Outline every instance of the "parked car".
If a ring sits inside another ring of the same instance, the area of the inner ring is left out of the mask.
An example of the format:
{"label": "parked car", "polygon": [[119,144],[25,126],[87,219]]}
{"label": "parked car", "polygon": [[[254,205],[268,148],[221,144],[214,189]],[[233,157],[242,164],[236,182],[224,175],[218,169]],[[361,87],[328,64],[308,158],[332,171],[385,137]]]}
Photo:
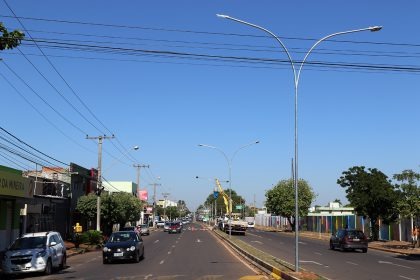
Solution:
{"label": "parked car", "polygon": [[147,224],[143,224],[139,226],[140,228],[140,234],[143,235],[150,235],[150,233],[149,226]]}
{"label": "parked car", "polygon": [[248,226],[246,227],[250,228],[254,228],[255,226],[254,222],[248,222]]}
{"label": "parked car", "polygon": [[181,233],[182,226],[181,225],[179,222],[173,222],[171,223],[170,223],[168,232],[169,234],[174,233]]}
{"label": "parked car", "polygon": [[58,268],[63,269],[66,265],[66,248],[63,240],[59,232],[50,231],[48,232],[27,233],[16,239],[8,248],[4,253],[2,264],[3,273],[8,274],[19,274],[35,272],[42,272],[47,275],[51,274],[53,272],[53,268]]}
{"label": "parked car", "polygon": [[163,229],[164,227],[164,232],[167,232],[169,229],[171,223],[170,222],[166,222],[165,221],[164,225]]}
{"label": "parked car", "polygon": [[361,230],[351,229],[339,229],[336,233],[331,236],[330,241],[330,249],[333,250],[336,248],[343,250],[351,250],[360,249],[364,253],[366,253],[368,249],[368,241],[365,235]]}
{"label": "parked car", "polygon": [[110,263],[116,260],[131,260],[137,262],[144,258],[144,245],[141,236],[137,234],[133,231],[119,231],[111,234],[104,246],[103,251],[103,263],[105,264]]}
{"label": "parked car", "polygon": [[165,224],[165,222],[163,221],[158,221],[156,224],[157,228],[163,228]]}

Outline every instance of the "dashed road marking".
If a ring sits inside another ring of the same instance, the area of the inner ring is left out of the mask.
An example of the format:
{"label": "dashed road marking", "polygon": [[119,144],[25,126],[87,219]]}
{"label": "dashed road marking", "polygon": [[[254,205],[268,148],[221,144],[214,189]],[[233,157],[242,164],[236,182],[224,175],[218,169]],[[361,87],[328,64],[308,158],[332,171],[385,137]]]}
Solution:
{"label": "dashed road marking", "polygon": [[378,261],[379,264],[387,264],[396,266],[405,268],[410,269],[414,269],[414,268],[402,265],[397,264],[387,261]]}
{"label": "dashed road marking", "polygon": [[313,252],[317,255],[322,255],[322,253],[317,252]]}
{"label": "dashed road marking", "polygon": [[155,243],[159,242],[159,240],[155,240],[154,243],[157,244]]}
{"label": "dashed road marking", "polygon": [[408,277],[407,277],[400,275],[398,277],[409,280],[416,280],[416,279]]}
{"label": "dashed road marking", "polygon": [[161,266],[163,264],[165,260],[162,260],[160,263]]}
{"label": "dashed road marking", "polygon": [[358,264],[353,262],[347,261],[346,263],[353,265],[358,266]]}

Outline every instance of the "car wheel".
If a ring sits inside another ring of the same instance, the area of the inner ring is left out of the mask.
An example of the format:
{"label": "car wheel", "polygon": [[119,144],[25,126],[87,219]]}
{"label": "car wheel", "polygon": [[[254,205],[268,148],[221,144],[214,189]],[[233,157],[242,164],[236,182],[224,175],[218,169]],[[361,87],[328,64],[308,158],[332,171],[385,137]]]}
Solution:
{"label": "car wheel", "polygon": [[142,261],[145,257],[145,255],[144,248],[143,248],[141,257],[140,258]]}
{"label": "car wheel", "polygon": [[50,259],[48,259],[44,272],[45,275],[50,275],[52,272],[52,264]]}
{"label": "car wheel", "polygon": [[63,254],[62,261],[59,268],[60,268],[60,270],[64,269],[66,266],[66,254]]}
{"label": "car wheel", "polygon": [[331,250],[335,250],[335,248],[332,242],[330,240],[330,245],[329,243],[330,247],[329,245],[330,249]]}
{"label": "car wheel", "polygon": [[136,254],[135,258],[135,262],[138,263],[140,262],[140,253],[139,250]]}
{"label": "car wheel", "polygon": [[364,253],[367,253],[367,250],[369,249],[366,248],[362,249],[363,254]]}

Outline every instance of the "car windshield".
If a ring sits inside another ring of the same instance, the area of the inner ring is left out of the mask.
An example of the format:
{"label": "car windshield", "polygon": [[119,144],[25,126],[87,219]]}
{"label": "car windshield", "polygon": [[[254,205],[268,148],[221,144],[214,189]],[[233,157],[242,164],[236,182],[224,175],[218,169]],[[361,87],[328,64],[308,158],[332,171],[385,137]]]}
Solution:
{"label": "car windshield", "polygon": [[113,233],[110,237],[108,241],[109,242],[121,242],[134,241],[135,239],[135,233],[127,232],[116,232],[118,233]]}
{"label": "car windshield", "polygon": [[28,249],[45,248],[46,241],[47,237],[45,236],[39,236],[37,237],[26,237],[17,239],[10,247],[10,250],[17,250]]}
{"label": "car windshield", "polygon": [[148,225],[144,224],[143,225],[142,223],[141,228],[148,228]]}

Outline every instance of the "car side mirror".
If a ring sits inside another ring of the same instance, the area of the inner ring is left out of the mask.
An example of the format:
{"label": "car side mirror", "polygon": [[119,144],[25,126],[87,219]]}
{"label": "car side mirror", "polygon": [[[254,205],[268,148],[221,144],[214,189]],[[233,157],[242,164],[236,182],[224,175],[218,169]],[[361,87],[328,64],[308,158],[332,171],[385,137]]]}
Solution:
{"label": "car side mirror", "polygon": [[53,241],[50,243],[50,247],[53,246],[57,245],[57,242]]}

